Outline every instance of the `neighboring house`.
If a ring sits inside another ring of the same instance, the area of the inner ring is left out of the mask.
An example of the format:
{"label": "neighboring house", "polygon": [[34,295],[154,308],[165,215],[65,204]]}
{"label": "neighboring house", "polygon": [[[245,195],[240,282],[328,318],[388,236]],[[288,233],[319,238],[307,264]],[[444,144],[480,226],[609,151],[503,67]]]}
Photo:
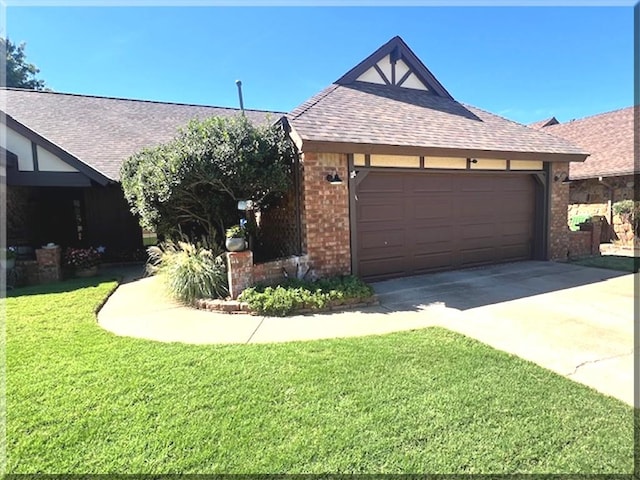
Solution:
{"label": "neighboring house", "polygon": [[[64,246],[105,246],[107,259],[118,260],[130,259],[142,246],[142,233],[138,221],[130,212],[119,183],[119,169],[124,160],[143,148],[169,141],[190,119],[239,114],[237,109],[130,100],[7,88],[0,91],[6,114],[2,119],[7,131],[2,147],[6,147],[7,207],[7,244],[35,247],[51,242]],[[271,116],[275,122],[283,114],[249,110],[245,113],[253,122],[264,122]]]}
{"label": "neighboring house", "polygon": [[[373,280],[493,263],[531,259],[566,259],[568,247],[566,220],[568,188],[560,176],[569,169],[569,162],[583,162],[588,152],[564,140],[456,101],[399,37],[395,37],[320,93],[308,100],[281,119],[299,150],[299,176],[296,183],[298,208],[289,209],[298,224],[299,251],[317,275],[352,273]],[[166,141],[189,117],[233,113],[230,109],[224,109],[57,94],[7,90],[7,126],[28,140],[17,153],[15,143],[6,146],[18,159],[13,171],[14,178],[35,169],[34,156],[28,153],[43,148],[74,170],[81,188],[110,188],[117,192],[120,213],[125,211],[116,177],[121,161],[140,148]],[[118,220],[102,217],[85,206],[84,222],[100,224],[113,229]],[[268,112],[252,112],[259,122]]]}
{"label": "neighboring house", "polygon": [[570,192],[568,215],[569,223],[573,219],[591,216],[603,216],[615,229],[604,229],[606,240],[614,239],[631,240],[628,226],[621,226],[620,218],[615,218],[612,205],[619,201],[634,198],[635,177],[640,173],[638,162],[634,158],[634,106],[560,124],[555,118],[529,125],[569,141],[585,149],[590,155],[585,162],[571,163],[569,168]]}

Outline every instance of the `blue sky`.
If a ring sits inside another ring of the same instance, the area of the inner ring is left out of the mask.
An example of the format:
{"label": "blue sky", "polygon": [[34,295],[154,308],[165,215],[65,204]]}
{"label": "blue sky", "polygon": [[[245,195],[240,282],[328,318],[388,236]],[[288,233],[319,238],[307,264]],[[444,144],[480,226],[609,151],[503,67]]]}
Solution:
{"label": "blue sky", "polygon": [[27,58],[41,69],[40,75],[54,91],[222,106],[238,106],[235,79],[242,79],[245,107],[287,112],[334,81],[392,37],[399,34],[456,99],[526,124],[554,114],[561,122],[633,105],[633,7],[338,7],[239,7],[117,7],[8,7],[6,30],[12,42],[26,41]]}

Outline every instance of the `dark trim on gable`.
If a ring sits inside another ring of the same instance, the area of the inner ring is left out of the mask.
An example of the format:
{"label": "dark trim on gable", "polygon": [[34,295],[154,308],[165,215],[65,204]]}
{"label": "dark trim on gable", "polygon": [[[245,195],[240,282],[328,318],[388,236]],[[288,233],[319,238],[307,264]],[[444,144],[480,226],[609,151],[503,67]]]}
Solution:
{"label": "dark trim on gable", "polygon": [[18,159],[17,155],[1,146],[0,147],[0,165],[4,165],[7,169],[12,168],[17,168]]}
{"label": "dark trim on gable", "polygon": [[344,142],[317,141],[305,140],[302,146],[302,152],[321,152],[342,153],[381,154],[421,156],[446,156],[465,158],[483,158],[509,160],[527,160],[551,162],[582,162],[587,158],[588,154],[579,154],[536,152],[500,151],[482,150],[475,150],[451,148],[386,145],[367,144]]}
{"label": "dark trim on gable", "polygon": [[39,164],[38,157],[37,146],[36,142],[32,141],[31,143],[32,151],[32,162],[34,171],[38,171],[39,169]]}
{"label": "dark trim on gable", "polygon": [[88,177],[79,172],[54,172],[32,171],[19,171],[12,169],[7,169],[7,185],[20,186],[49,187],[89,187],[93,184]]}
{"label": "dark trim on gable", "polygon": [[384,81],[386,85],[391,85],[391,83],[382,70],[377,64],[374,64],[373,67],[380,76],[383,81]]}
{"label": "dark trim on gable", "polygon": [[[109,178],[100,172],[96,170],[61,148],[29,128],[8,115],[5,114],[1,116],[6,126],[14,130],[59,158],[93,181],[101,185],[105,185],[116,181]],[[54,173],[63,173],[61,172],[51,172]],[[73,172],[64,172],[68,174]]]}
{"label": "dark trim on gable", "polygon": [[[392,60],[403,59],[409,68],[416,76],[429,90],[437,95],[453,100],[453,98],[449,93],[400,37],[396,36],[373,53],[333,83],[341,85],[346,85],[355,82],[357,78],[369,69],[376,66],[377,62],[388,55],[391,55]],[[394,67],[396,63],[392,62]]]}
{"label": "dark trim on gable", "polygon": [[396,86],[397,86],[401,87],[403,83],[407,80],[412,73],[411,69],[410,71],[409,69],[400,79],[397,83]]}

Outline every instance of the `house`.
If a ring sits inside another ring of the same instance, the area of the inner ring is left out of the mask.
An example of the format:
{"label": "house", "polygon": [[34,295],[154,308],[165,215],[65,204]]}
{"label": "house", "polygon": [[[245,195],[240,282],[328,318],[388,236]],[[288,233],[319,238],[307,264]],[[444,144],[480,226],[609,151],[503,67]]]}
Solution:
{"label": "house", "polygon": [[634,106],[563,123],[558,122],[555,118],[535,124],[544,131],[564,139],[585,149],[591,154],[585,162],[570,163],[568,172],[570,183],[568,217],[569,221],[594,216],[603,216],[612,228],[603,229],[604,241],[615,240],[632,241],[633,234],[620,218],[616,218],[612,207],[616,202],[634,198],[634,187],[636,183],[636,177],[640,172],[637,159],[634,155]]}
{"label": "house", "polygon": [[[351,273],[374,280],[502,262],[532,259],[566,259],[568,244],[566,221],[568,188],[561,177],[571,162],[584,162],[588,152],[563,139],[456,101],[400,37],[396,36],[325,89],[280,119],[300,152],[295,190],[280,213],[272,216],[275,224],[294,218],[287,228],[275,228],[298,236],[297,267],[302,262],[319,276]],[[116,219],[110,205],[123,216],[124,209],[117,181],[119,164],[128,156],[143,147],[165,141],[192,116],[236,113],[226,109],[47,93],[5,90],[8,132],[25,140],[7,142],[6,149],[17,157],[7,174],[9,187],[58,187],[60,194],[46,197],[52,211],[64,192],[113,192],[111,197],[95,202],[103,208],[96,211],[85,199],[81,220],[69,213],[71,238],[79,228],[94,240],[105,240],[108,228],[135,228],[134,218]],[[268,278],[267,269],[281,275],[282,262],[273,267],[255,266],[254,280]],[[74,183],[62,185],[62,173],[74,173]],[[56,157],[42,169],[39,152],[46,151],[42,158]],[[252,112],[258,122],[270,112]],[[74,196],[65,208],[73,210],[78,205]]]}
{"label": "house", "polygon": [[[63,246],[104,246],[107,260],[126,260],[143,248],[141,228],[124,198],[119,182],[119,168],[125,159],[145,147],[157,145],[168,141],[193,118],[238,115],[239,109],[176,104],[6,88],[0,91],[5,109],[2,119],[6,133],[2,145],[6,150],[7,214],[7,245],[38,247],[51,242]],[[246,115],[254,122],[276,121],[282,113],[247,110]]]}
{"label": "house", "polygon": [[[533,259],[566,259],[568,247],[566,212],[568,190],[559,177],[571,161],[583,161],[588,153],[568,142],[457,101],[399,37],[395,37],[335,82],[287,115],[304,166],[303,197],[304,248],[313,264],[324,274],[351,272],[372,280],[499,262]],[[324,178],[332,172],[347,180],[341,185],[333,185]]]}

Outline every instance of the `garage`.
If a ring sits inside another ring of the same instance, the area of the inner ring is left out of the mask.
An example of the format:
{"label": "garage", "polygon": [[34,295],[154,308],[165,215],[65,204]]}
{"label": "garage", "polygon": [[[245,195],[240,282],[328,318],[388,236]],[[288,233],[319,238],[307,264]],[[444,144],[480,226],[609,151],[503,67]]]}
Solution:
{"label": "garage", "polygon": [[302,246],[316,275],[354,274],[371,281],[522,260],[566,260],[569,242],[567,218],[569,163],[583,162],[589,153],[558,137],[514,122],[480,108],[458,102],[401,39],[396,36],[333,83],[288,114],[286,128],[299,151],[302,168],[301,217]]}
{"label": "garage", "polygon": [[488,264],[532,259],[534,254],[536,214],[536,181],[530,173],[508,172],[460,172],[382,171],[373,169],[361,172],[352,205],[355,209],[355,228],[352,232],[355,257],[353,261],[359,276],[369,280],[377,280]]}

